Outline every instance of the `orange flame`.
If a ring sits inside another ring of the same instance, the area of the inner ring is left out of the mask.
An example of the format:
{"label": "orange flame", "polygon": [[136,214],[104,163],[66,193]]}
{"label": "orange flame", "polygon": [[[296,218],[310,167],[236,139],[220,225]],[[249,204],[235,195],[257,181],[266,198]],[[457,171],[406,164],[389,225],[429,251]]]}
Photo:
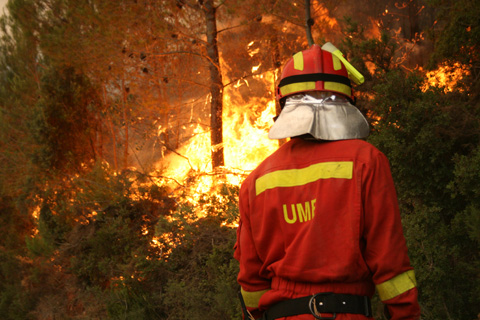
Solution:
{"label": "orange flame", "polygon": [[322,3],[315,1],[312,4],[313,12],[316,17],[320,20],[320,24],[328,26],[330,29],[334,29],[338,28],[338,21],[332,16],[327,8]]}
{"label": "orange flame", "polygon": [[438,69],[425,73],[426,80],[424,85],[422,89],[425,91],[432,87],[439,87],[443,88],[445,93],[453,91],[453,90],[457,83],[465,77],[469,75],[469,67],[458,62],[457,62],[452,65],[445,64],[441,65]]}
{"label": "orange flame", "polygon": [[[268,139],[268,130],[273,123],[273,118],[275,114],[275,102],[272,98],[262,97],[250,100],[249,105],[233,105],[231,102],[237,88],[243,85],[248,85],[248,80],[243,80],[224,92],[223,142],[225,167],[220,169],[221,175],[226,178],[222,181],[232,185],[239,185],[250,171],[254,169],[262,160],[278,148],[278,141]],[[214,171],[211,164],[211,147],[210,132],[200,125],[194,128],[192,137],[174,153],[168,154],[162,162],[157,164],[158,171],[164,166],[163,176],[171,178],[170,184],[175,188],[180,186],[188,189],[186,200],[195,203],[199,198],[201,194],[212,193],[219,180],[218,170]],[[255,75],[254,79],[270,84],[274,82],[274,71]],[[255,121],[251,123],[251,111],[255,109],[261,109],[261,113],[255,116]],[[260,66],[253,66],[252,73],[256,72]],[[206,104],[210,98],[206,97]]]}

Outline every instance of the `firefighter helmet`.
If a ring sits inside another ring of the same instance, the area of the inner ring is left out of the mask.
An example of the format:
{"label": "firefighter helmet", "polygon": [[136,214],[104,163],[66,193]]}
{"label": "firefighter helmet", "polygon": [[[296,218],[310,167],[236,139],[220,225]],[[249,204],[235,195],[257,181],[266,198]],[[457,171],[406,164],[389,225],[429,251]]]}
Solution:
{"label": "firefighter helmet", "polygon": [[330,43],[328,42],[322,47],[315,44],[308,49],[297,53],[288,61],[284,67],[279,84],[276,89],[276,96],[282,108],[286,97],[299,93],[304,93],[312,91],[325,91],[346,97],[353,103],[355,100],[351,84],[350,77],[357,84],[363,83],[363,76],[345,59],[340,51]]}
{"label": "firefighter helmet", "polygon": [[295,54],[286,64],[282,73],[280,81],[276,89],[276,95],[282,110],[269,132],[269,139],[282,139],[290,137],[302,137],[307,139],[326,140],[331,141],[349,139],[362,139],[367,137],[369,133],[369,124],[360,111],[352,104],[355,100],[351,85],[351,81],[357,84],[363,83],[364,79],[362,75],[344,58],[342,53],[329,42],[321,47],[314,45],[309,49]]}

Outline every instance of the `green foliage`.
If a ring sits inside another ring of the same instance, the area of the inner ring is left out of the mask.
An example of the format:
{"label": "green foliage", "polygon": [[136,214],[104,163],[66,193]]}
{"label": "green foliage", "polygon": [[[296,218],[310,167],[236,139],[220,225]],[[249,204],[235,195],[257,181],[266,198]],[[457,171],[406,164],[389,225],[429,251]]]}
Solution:
{"label": "green foliage", "polygon": [[55,170],[80,172],[83,166],[90,163],[95,157],[95,152],[93,148],[95,131],[97,124],[95,120],[95,111],[99,108],[98,97],[86,77],[76,73],[72,68],[64,68],[58,69],[52,67],[43,75],[40,97],[35,106],[34,117],[31,121],[31,129],[34,142],[40,146],[33,155],[33,162],[44,170]]}
{"label": "green foliage", "polygon": [[400,71],[387,73],[383,82],[374,88],[378,94],[374,102],[374,111],[379,117],[379,122],[375,125],[370,141],[386,154],[390,161],[403,215],[403,222],[411,259],[416,271],[421,296],[420,301],[424,318],[429,319],[449,318],[454,319],[473,319],[478,312],[478,280],[479,248],[478,244],[469,234],[465,216],[479,213],[471,210],[476,201],[468,196],[472,185],[453,186],[454,181],[474,180],[478,170],[478,165],[471,157],[480,137],[476,117],[471,117],[480,111],[471,107],[456,94],[445,94],[439,87],[421,91],[422,78],[414,74],[406,74]]}
{"label": "green foliage", "polygon": [[34,319],[29,316],[29,312],[34,308],[37,297],[24,289],[22,281],[23,276],[31,271],[28,264],[28,261],[24,261],[18,257],[14,251],[8,251],[1,247],[0,248],[0,314],[2,315],[2,319],[11,320]]}
{"label": "green foliage", "polygon": [[[232,255],[235,238],[235,228],[224,225],[237,221],[237,199],[238,187],[220,186],[218,193],[199,195],[202,200],[194,204],[184,200],[181,206],[177,206],[178,199],[173,199],[168,188],[152,183],[143,175],[133,171],[126,171],[121,174],[113,174],[106,164],[97,163],[88,174],[73,178],[45,191],[41,201],[37,235],[27,238],[27,245],[32,261],[27,273],[4,283],[5,291],[0,297],[4,303],[0,305],[9,317],[16,319],[15,313],[23,310],[34,319],[51,316],[67,319],[85,314],[85,319],[198,319],[206,317],[218,319],[238,319],[240,310],[238,306],[236,276],[238,272],[238,265]],[[15,258],[7,263],[0,265],[8,275],[13,271]],[[24,290],[19,283],[26,283],[32,289]]]}
{"label": "green foliage", "polygon": [[0,198],[0,239],[0,314],[2,319],[9,320],[33,319],[28,314],[34,307],[38,297],[33,293],[25,289],[25,285],[24,278],[32,273],[31,260],[25,257],[28,250],[25,246],[24,239],[33,226],[31,219],[17,211],[15,207],[15,198],[3,195]]}
{"label": "green foliage", "polygon": [[466,255],[465,259],[461,262],[463,267],[468,270],[468,274],[476,275],[475,278],[470,280],[475,286],[469,301],[473,305],[480,305],[480,287],[480,216],[480,200],[478,196],[480,189],[480,149],[478,146],[469,156],[455,156],[455,178],[449,186],[452,191],[454,197],[463,196],[468,200],[465,210],[457,215],[454,221],[455,225],[455,229],[461,231],[464,237],[468,236],[473,243],[471,248],[464,253]]}
{"label": "green foliage", "polygon": [[19,11],[23,12],[32,10],[31,3],[27,2],[9,1],[9,6],[15,19],[4,15],[0,19],[1,36],[0,49],[0,159],[2,165],[0,169],[0,192],[11,196],[17,200],[19,187],[28,178],[26,174],[29,170],[29,152],[33,147],[31,140],[27,133],[29,131],[27,118],[32,114],[32,103],[38,98],[38,84],[35,80],[37,73],[35,57],[38,52],[32,32],[25,31],[29,29],[25,24],[35,25],[34,21],[22,16]]}
{"label": "green foliage", "polygon": [[[156,222],[160,214],[164,214],[175,207],[173,201],[168,198],[165,190],[155,186],[151,187],[152,192],[145,192],[137,193],[128,172],[121,175],[111,175],[104,166],[96,166],[92,174],[78,180],[79,192],[76,196],[72,208],[76,217],[76,223],[61,249],[62,254],[68,257],[71,270],[85,286],[97,286],[103,288],[111,287],[111,282],[123,279],[142,279],[143,269],[149,270],[154,266],[158,266],[159,252],[155,247],[151,246]],[[139,199],[139,195],[145,196]]]}
{"label": "green foliage", "polygon": [[381,30],[381,34],[379,39],[365,37],[365,27],[350,17],[346,16],[343,21],[345,25],[345,30],[346,36],[342,42],[342,46],[346,48],[345,52],[349,53],[349,61],[359,68],[359,71],[363,74],[368,76],[369,74],[365,65],[366,61],[372,63],[375,67],[375,73],[383,74],[397,66],[395,59],[395,54],[397,53],[398,45],[392,38],[391,34],[385,30]]}
{"label": "green foliage", "polygon": [[[192,204],[182,207],[172,224],[164,223],[160,224],[157,233],[162,234],[181,234],[181,240],[176,239],[167,260],[169,270],[171,274],[165,288],[163,303],[169,312],[169,319],[202,319],[206,318],[219,319],[238,319],[240,315],[240,309],[237,297],[238,286],[236,282],[236,276],[238,272],[238,263],[233,258],[233,248],[236,236],[235,229],[222,225],[238,215],[235,196],[238,189],[221,186],[222,193],[212,197],[204,196],[200,211],[207,215],[206,217],[194,220],[186,219],[193,211],[199,212],[199,208],[193,208]],[[175,240],[169,237],[168,242]]]}
{"label": "green foliage", "polygon": [[[174,250],[175,254],[171,258],[175,263],[180,262],[184,265],[171,270],[174,274],[167,283],[163,302],[170,314],[169,319],[202,319],[206,317],[218,319],[238,319],[240,310],[237,298],[236,274],[238,273],[238,266],[231,256],[233,235],[231,233],[229,238],[224,239],[222,244],[212,245],[209,238],[199,239],[197,245],[191,245]],[[195,252],[206,245],[210,248]]]}
{"label": "green foliage", "polygon": [[480,57],[477,52],[480,47],[480,22],[478,18],[480,11],[479,4],[471,0],[456,1],[448,0],[430,0],[426,2],[436,8],[437,17],[441,26],[430,33],[432,37],[437,37],[437,47],[433,56],[435,61],[449,60],[458,61],[469,64],[478,65]]}

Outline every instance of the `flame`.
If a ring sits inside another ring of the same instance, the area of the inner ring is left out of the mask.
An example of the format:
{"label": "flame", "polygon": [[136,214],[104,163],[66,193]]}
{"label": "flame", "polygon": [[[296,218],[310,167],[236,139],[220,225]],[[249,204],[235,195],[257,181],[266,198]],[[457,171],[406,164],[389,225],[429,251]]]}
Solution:
{"label": "flame", "polygon": [[[250,171],[254,169],[265,157],[274,152],[278,147],[278,142],[267,139],[267,133],[269,128],[273,122],[272,120],[275,115],[275,101],[265,98],[261,98],[251,103],[265,106],[262,112],[258,115],[253,123],[249,122],[249,110],[253,108],[250,106],[229,106],[229,110],[230,116],[224,120],[224,126],[225,148],[224,150],[226,166],[237,170]],[[229,182],[238,185],[241,179],[237,179],[233,176]]]}
{"label": "flame", "polygon": [[[235,84],[225,88],[224,93],[223,142],[225,166],[214,171],[211,162],[211,153],[212,149],[209,129],[207,125],[198,124],[188,125],[187,131],[191,133],[190,138],[179,148],[166,153],[164,157],[156,164],[151,172],[147,172],[150,179],[146,181],[134,181],[131,188],[139,190],[149,184],[161,185],[169,188],[177,201],[195,205],[201,202],[202,198],[205,194],[215,196],[220,203],[226,199],[221,197],[217,187],[224,182],[238,187],[245,178],[257,165],[278,148],[278,140],[268,140],[268,131],[273,122],[276,111],[273,90],[265,92],[263,97],[250,97],[247,102],[235,104],[231,101],[238,101],[239,88],[244,85],[250,86],[245,78]],[[153,234],[145,227],[141,230],[142,235],[151,239],[150,246],[160,250],[162,258],[168,257],[170,250],[178,244],[173,234]],[[268,89],[275,81],[275,70],[256,74],[251,78],[251,82],[262,82]],[[92,204],[87,214],[78,223],[86,224],[97,215],[100,205]],[[132,191],[129,195],[133,200],[141,200],[145,193]],[[195,212],[196,217],[200,218],[206,214],[199,205]],[[160,137],[166,129],[159,124],[155,131]],[[32,213],[33,218],[38,222],[40,205]],[[209,104],[211,96],[205,96],[204,104]],[[253,67],[252,71],[257,72],[262,64]],[[35,228],[32,238],[39,232]],[[155,259],[159,256],[151,256],[147,259]],[[231,222],[228,226],[235,227],[235,223]]]}
{"label": "flame", "polygon": [[468,66],[462,64],[457,62],[451,65],[445,63],[435,70],[427,72],[425,75],[426,79],[425,83],[422,89],[424,91],[431,87],[440,87],[444,88],[445,93],[453,91],[453,90],[457,83],[465,77],[469,75],[470,72]]}
{"label": "flame", "polygon": [[251,41],[247,46],[247,51],[250,57],[252,57],[260,52],[260,47],[254,48],[251,47],[255,44],[255,41]]}
{"label": "flame", "polygon": [[[249,84],[245,79],[234,84],[231,88],[224,91],[223,143],[225,167],[220,170],[225,182],[232,185],[240,185],[244,178],[263,160],[278,148],[278,142],[274,140],[269,140],[267,136],[268,130],[272,124],[275,113],[275,99],[266,97],[253,98],[247,104],[237,105],[232,104],[233,98],[240,86]],[[162,162],[156,165],[158,170],[164,169],[162,176],[170,178],[161,182],[168,183],[174,188],[181,188],[186,201],[197,203],[201,195],[207,193],[213,194],[215,187],[219,181],[218,169],[215,173],[211,165],[211,153],[212,149],[209,129],[197,124],[190,139],[186,143],[174,152],[168,154]],[[254,79],[263,81],[270,84],[274,82],[274,72],[270,71],[253,76]],[[252,110],[262,110],[257,114],[252,115]],[[257,71],[260,65],[253,67],[252,71]],[[208,96],[205,101],[210,101]]]}
{"label": "flame", "polygon": [[261,64],[261,62],[259,65],[252,67],[252,73],[255,73],[260,68]]}
{"label": "flame", "polygon": [[325,6],[324,4],[317,1],[312,2],[312,7],[314,15],[318,17],[318,20],[321,22],[318,24],[327,26],[331,29],[337,29],[338,27],[338,21],[336,20]]}
{"label": "flame", "polygon": [[376,70],[376,66],[373,62],[369,61],[365,61],[365,66],[366,64],[367,69],[371,75],[374,75]]}

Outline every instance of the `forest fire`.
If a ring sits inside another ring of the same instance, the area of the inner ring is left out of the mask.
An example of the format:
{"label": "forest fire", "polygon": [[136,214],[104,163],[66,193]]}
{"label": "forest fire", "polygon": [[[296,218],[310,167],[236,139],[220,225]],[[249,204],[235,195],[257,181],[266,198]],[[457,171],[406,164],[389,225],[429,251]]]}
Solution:
{"label": "forest fire", "polygon": [[[215,192],[216,185],[220,182],[238,186],[249,172],[255,168],[263,159],[278,148],[278,141],[267,139],[267,132],[273,122],[275,114],[275,100],[264,97],[254,99],[247,105],[235,105],[231,102],[237,88],[243,85],[249,85],[246,80],[224,91],[223,143],[224,149],[225,164],[223,168],[212,169],[211,160],[211,153],[210,132],[199,124],[194,128],[192,137],[174,153],[170,153],[162,162],[158,164],[158,168],[165,166],[164,177],[169,177],[162,182],[172,185],[172,189],[188,189],[187,196],[189,201],[196,202],[201,194]],[[274,72],[267,72],[253,77],[269,84],[273,83]],[[252,114],[252,110],[260,110],[259,114]],[[259,66],[254,66],[251,71],[255,72]]]}
{"label": "forest fire", "polygon": [[453,91],[458,82],[468,75],[469,73],[468,67],[457,62],[452,65],[445,64],[441,65],[438,69],[430,71],[425,74],[426,79],[425,84],[423,88],[424,91],[431,87],[439,87],[443,88],[445,93]]}
{"label": "forest fire", "polygon": [[265,105],[265,109],[254,123],[250,123],[241,108],[236,109],[232,106],[227,107],[233,115],[224,121],[225,167],[213,172],[210,159],[211,149],[209,132],[199,126],[195,128],[195,135],[175,153],[168,155],[164,161],[168,164],[164,175],[172,179],[168,182],[175,188],[179,186],[188,188],[193,199],[200,194],[208,192],[215,188],[215,183],[222,176],[226,177],[224,182],[234,185],[239,185],[247,173],[252,170],[262,160],[278,147],[278,142],[268,140],[266,133],[275,111],[275,104],[273,100],[269,102],[262,99],[259,101]]}
{"label": "forest fire", "polygon": [[[174,188],[179,186],[187,189],[191,201],[197,201],[200,194],[209,192],[213,192],[220,176],[226,177],[223,182],[238,186],[249,172],[255,168],[263,159],[278,148],[278,142],[267,138],[267,133],[272,123],[275,112],[275,101],[264,97],[258,98],[248,105],[234,105],[230,103],[231,96],[235,94],[234,90],[226,90],[224,98],[224,133],[225,167],[218,171],[214,172],[211,167],[210,154],[211,149],[209,131],[199,125],[195,128],[193,136],[176,153],[172,153],[167,157],[162,165],[166,165],[165,176],[170,177]],[[464,66],[457,64],[453,66],[442,66],[436,70],[426,73],[425,89],[431,86],[442,86],[447,91],[451,91],[453,86],[466,74],[467,70]],[[256,76],[266,82],[274,84],[274,72],[269,72]],[[254,115],[255,121],[249,120],[248,113],[255,109],[252,105],[263,106],[259,114]],[[240,85],[248,85],[248,81],[236,85],[233,89],[237,89]]]}
{"label": "forest fire", "polygon": [[[0,290],[0,319],[51,319],[236,319],[241,318],[238,297],[238,262],[233,255],[239,218],[239,186],[257,166],[284,142],[267,138],[278,108],[274,91],[282,65],[297,51],[331,40],[364,75],[367,83],[355,90],[362,112],[371,109],[372,134],[367,141],[379,149],[391,163],[411,262],[417,271],[423,319],[473,319],[478,316],[477,273],[479,237],[478,165],[480,156],[478,85],[480,7],[466,1],[450,1],[440,10],[430,2],[308,1],[273,1],[249,2],[227,1],[81,1],[9,0],[2,17],[0,96],[1,191]],[[373,299],[372,311],[375,318],[383,317],[381,299]]]}

